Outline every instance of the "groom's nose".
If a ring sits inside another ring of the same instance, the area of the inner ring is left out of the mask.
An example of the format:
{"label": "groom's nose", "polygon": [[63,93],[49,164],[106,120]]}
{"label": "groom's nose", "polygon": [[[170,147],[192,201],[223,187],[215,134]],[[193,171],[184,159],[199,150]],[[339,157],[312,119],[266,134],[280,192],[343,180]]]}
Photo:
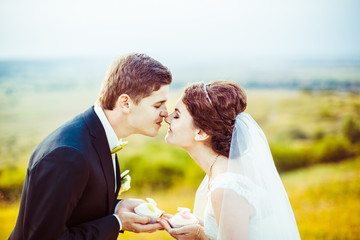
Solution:
{"label": "groom's nose", "polygon": [[168,112],[166,107],[165,106],[163,110],[161,110],[160,115],[162,117],[166,118],[168,116]]}

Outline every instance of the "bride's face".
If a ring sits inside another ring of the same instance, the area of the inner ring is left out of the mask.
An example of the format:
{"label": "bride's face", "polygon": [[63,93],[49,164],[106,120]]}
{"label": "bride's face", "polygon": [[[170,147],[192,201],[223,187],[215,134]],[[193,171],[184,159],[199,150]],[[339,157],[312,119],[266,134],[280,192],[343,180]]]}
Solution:
{"label": "bride's face", "polygon": [[173,145],[181,147],[186,149],[193,145],[195,136],[197,131],[192,118],[185,105],[182,100],[182,97],[180,97],[176,104],[173,112],[165,118],[165,122],[169,124],[167,135],[165,137],[166,142]]}

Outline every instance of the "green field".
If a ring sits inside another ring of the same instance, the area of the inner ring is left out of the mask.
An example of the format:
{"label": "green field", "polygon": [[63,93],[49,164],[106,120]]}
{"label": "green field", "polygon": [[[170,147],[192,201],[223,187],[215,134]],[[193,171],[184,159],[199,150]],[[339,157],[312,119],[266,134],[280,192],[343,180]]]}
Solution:
{"label": "green field", "polygon": [[[248,94],[248,111],[258,122],[267,136],[273,152],[276,164],[280,172],[294,210],[302,239],[357,239],[360,234],[360,147],[357,135],[351,140],[352,135],[344,130],[345,125],[355,133],[359,130],[360,108],[360,95],[344,93],[314,93],[294,91],[270,90],[250,90]],[[0,155],[0,239],[7,239],[15,223],[18,209],[18,199],[28,159],[33,149],[40,140],[62,123],[93,104],[96,99],[97,87],[82,87],[63,90],[37,91],[20,89],[11,91],[1,88],[0,101]],[[163,140],[167,128],[165,123],[157,138],[150,138],[136,135],[128,138],[129,144],[121,153],[121,169],[130,169],[133,180],[131,189],[123,197],[153,197],[158,203],[159,207],[170,213],[175,213],[177,206],[192,207],[194,194],[203,174],[183,150],[167,145]],[[158,233],[137,235],[130,233],[121,234],[121,239],[170,239],[166,233]],[[173,91],[168,106],[170,110],[179,95],[179,91]],[[350,118],[352,125],[346,124]],[[145,171],[152,173],[145,175]]]}
{"label": "green field", "polygon": [[[309,169],[304,169],[282,175],[283,181],[293,208],[302,239],[314,240],[321,239],[335,240],[348,239],[357,239],[360,234],[360,229],[359,225],[360,219],[360,157],[355,160],[346,161],[338,164],[326,164],[313,167]],[[184,187],[170,190],[166,192],[152,192],[146,191],[139,193],[130,191],[123,196],[144,198],[150,196],[158,202],[158,206],[167,212],[171,213],[175,213],[178,206],[182,206],[192,208],[195,191],[195,189]],[[0,239],[7,239],[15,223],[18,209],[18,203],[8,204],[4,203],[0,205],[1,209],[0,216]],[[151,240],[162,239],[170,239],[167,233],[163,232],[159,232],[148,234],[137,234],[126,232],[125,234],[121,234],[118,239],[145,239]]]}

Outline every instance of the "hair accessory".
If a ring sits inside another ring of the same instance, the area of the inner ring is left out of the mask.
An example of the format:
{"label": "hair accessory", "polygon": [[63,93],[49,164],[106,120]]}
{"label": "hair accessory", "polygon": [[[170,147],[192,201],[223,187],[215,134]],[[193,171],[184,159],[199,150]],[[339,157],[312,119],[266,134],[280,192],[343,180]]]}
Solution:
{"label": "hair accessory", "polygon": [[212,102],[209,96],[206,87],[207,89],[207,85],[205,84],[203,84],[203,89],[206,95],[206,97],[212,106],[213,106]]}
{"label": "hair accessory", "polygon": [[211,105],[214,109],[217,114],[225,123],[226,124],[227,124],[225,120],[215,107],[212,102],[207,91],[207,84],[203,83],[203,89],[205,93],[206,97]]}

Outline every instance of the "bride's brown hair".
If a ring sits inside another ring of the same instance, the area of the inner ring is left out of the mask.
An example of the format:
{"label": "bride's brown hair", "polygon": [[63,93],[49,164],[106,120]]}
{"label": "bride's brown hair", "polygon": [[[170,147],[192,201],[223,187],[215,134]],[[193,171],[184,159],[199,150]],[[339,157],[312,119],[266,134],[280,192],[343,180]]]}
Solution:
{"label": "bride's brown hair", "polygon": [[[234,125],[236,116],[240,113],[244,111],[247,105],[246,93],[237,83],[228,81],[214,81],[205,85],[202,83],[196,83],[189,86],[185,89],[182,100],[193,119],[195,126],[201,129],[210,136],[210,145],[215,152],[224,156],[228,157],[231,142],[232,132]],[[204,86],[206,90],[205,93]],[[207,91],[208,97],[206,94]]]}

